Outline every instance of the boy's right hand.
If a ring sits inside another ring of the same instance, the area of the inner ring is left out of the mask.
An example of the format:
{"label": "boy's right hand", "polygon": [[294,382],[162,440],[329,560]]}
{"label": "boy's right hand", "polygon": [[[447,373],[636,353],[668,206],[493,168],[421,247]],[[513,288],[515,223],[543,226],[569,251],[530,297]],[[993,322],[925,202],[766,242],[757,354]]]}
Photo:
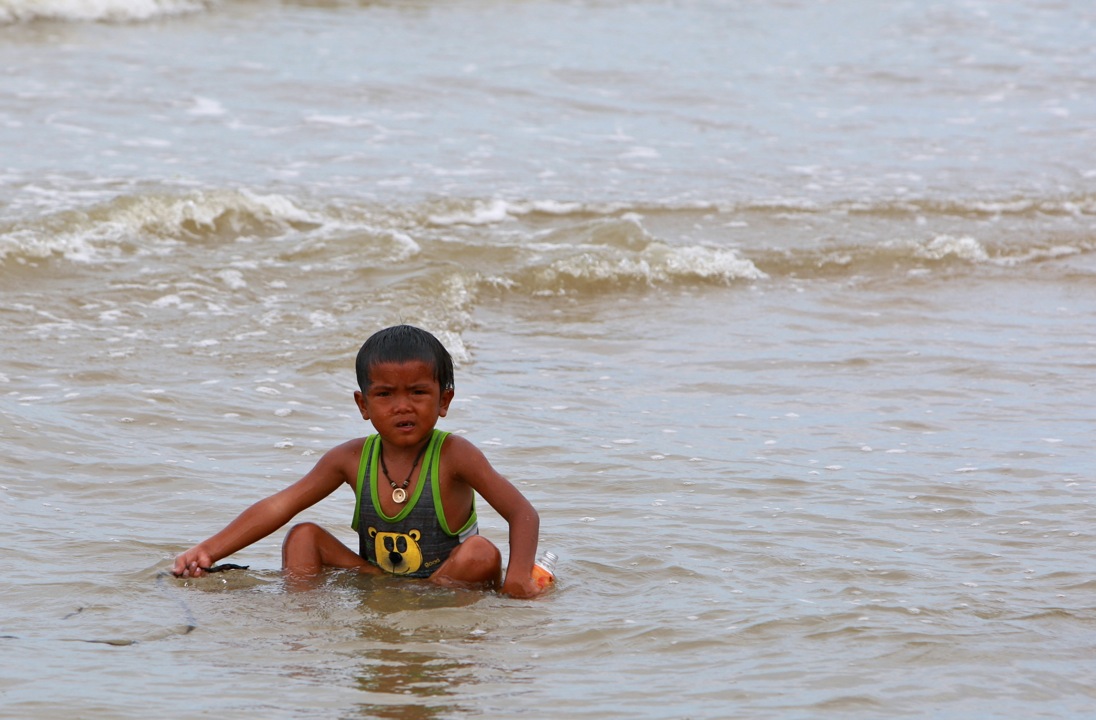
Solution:
{"label": "boy's right hand", "polygon": [[206,574],[205,568],[211,567],[215,561],[208,551],[201,545],[197,545],[178,556],[175,560],[172,570],[173,575],[177,577],[201,577]]}

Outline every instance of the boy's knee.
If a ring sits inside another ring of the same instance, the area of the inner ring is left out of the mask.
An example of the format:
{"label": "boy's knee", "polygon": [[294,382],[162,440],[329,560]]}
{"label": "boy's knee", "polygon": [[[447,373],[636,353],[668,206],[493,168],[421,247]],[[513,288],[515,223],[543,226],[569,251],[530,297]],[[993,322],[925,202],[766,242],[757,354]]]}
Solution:
{"label": "boy's knee", "polygon": [[287,533],[283,541],[283,548],[299,542],[308,542],[313,545],[320,533],[324,532],[320,526],[312,522],[303,522],[292,527]]}
{"label": "boy's knee", "polygon": [[486,588],[497,587],[501,579],[501,553],[495,545],[485,538],[477,535],[462,542],[449,558],[430,579],[436,584],[448,587],[477,588]]}
{"label": "boy's knee", "polygon": [[461,546],[466,546],[466,552],[477,561],[487,564],[497,564],[501,565],[501,553],[497,547],[490,541],[486,538],[480,535],[476,535],[467,539]]}
{"label": "boy's knee", "polygon": [[502,558],[499,549],[491,542],[485,538],[477,535],[470,538],[463,543],[459,563],[462,567],[458,572],[471,580],[493,584],[498,582],[501,571]]}

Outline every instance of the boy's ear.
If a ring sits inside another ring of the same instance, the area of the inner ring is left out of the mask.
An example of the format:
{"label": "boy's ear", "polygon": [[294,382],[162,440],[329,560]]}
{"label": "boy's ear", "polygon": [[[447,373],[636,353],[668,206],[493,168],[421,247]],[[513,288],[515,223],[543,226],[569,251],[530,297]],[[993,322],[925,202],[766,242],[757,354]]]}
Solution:
{"label": "boy's ear", "polygon": [[364,420],[369,420],[369,413],[362,393],[357,389],[354,393],[355,402]]}
{"label": "boy's ear", "polygon": [[439,412],[439,417],[445,417],[447,414],[448,408],[455,394],[453,389],[449,388],[442,392]]}

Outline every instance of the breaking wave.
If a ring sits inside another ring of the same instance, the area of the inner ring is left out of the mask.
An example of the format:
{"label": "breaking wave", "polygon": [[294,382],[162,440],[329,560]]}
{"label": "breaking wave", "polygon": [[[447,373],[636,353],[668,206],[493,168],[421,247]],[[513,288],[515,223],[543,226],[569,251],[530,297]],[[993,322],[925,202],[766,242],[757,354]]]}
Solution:
{"label": "breaking wave", "polygon": [[202,11],[214,5],[213,0],[0,0],[0,24],[6,24],[39,20],[97,22],[124,22],[143,21],[162,17]]}
{"label": "breaking wave", "polygon": [[82,210],[66,210],[28,222],[10,222],[0,225],[0,262],[11,256],[25,260],[59,257],[78,262],[117,259],[127,253],[166,252],[165,247],[178,242],[282,235],[290,231],[312,229],[323,224],[324,220],[315,217],[280,195],[258,195],[245,191],[219,191],[215,192],[197,192],[179,196],[163,195],[126,196]]}
{"label": "breaking wave", "polygon": [[594,294],[646,287],[691,287],[848,276],[890,277],[982,267],[1009,268],[1096,252],[1096,237],[1089,228],[1096,206],[1091,199],[941,205],[937,204],[809,207],[784,202],[722,208],[713,206],[597,205],[572,202],[438,199],[416,205],[392,207],[346,199],[318,204],[304,199],[239,190],[125,195],[81,209],[66,209],[32,219],[0,222],[0,270],[6,273],[62,262],[94,267],[152,256],[177,264],[182,275],[207,264],[267,266],[282,274],[351,272],[358,276],[414,278],[446,267],[460,275],[465,286],[483,291],[538,296]]}

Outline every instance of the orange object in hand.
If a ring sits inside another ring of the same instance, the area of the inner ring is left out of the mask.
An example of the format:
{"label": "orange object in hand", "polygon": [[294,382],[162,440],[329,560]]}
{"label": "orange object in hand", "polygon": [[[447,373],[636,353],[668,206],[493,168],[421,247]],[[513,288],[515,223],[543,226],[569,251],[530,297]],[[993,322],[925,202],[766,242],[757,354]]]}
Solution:
{"label": "orange object in hand", "polygon": [[553,584],[555,580],[554,571],[556,562],[558,558],[555,553],[546,550],[536,561],[532,570],[532,577],[539,588],[544,589]]}

